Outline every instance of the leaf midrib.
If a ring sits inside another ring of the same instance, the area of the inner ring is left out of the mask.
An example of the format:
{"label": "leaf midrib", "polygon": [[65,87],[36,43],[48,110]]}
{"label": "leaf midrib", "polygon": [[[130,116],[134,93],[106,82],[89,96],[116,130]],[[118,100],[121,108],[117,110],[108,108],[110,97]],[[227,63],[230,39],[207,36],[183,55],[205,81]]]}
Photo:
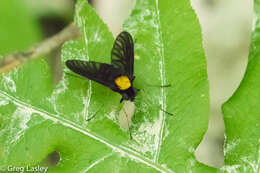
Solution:
{"label": "leaf midrib", "polygon": [[[160,53],[160,66],[159,66],[161,81],[161,85],[164,86],[165,84],[165,61],[164,50],[164,46],[162,36],[160,18],[160,14],[158,0],[156,0],[156,7],[155,12],[156,10],[156,19],[158,26],[156,29],[156,31],[159,37],[159,41],[161,45],[159,49],[160,50],[159,55]],[[158,163],[159,156],[160,154],[160,150],[162,142],[164,129],[165,123],[165,112],[161,110],[160,111],[160,115],[159,115],[161,120],[158,140],[158,144],[156,150],[156,152],[154,158],[154,162]],[[165,91],[164,87],[161,87],[161,100],[159,100],[163,102],[161,104],[163,110],[167,109],[166,108],[165,101],[166,103],[166,98]]]}
{"label": "leaf midrib", "polygon": [[[20,100],[19,99],[12,96],[5,92],[0,90],[0,97],[4,98],[9,101],[10,101],[15,105],[18,107],[23,108],[28,110],[29,109],[34,113],[36,113],[46,119],[49,119],[55,122],[58,122],[63,125],[90,137],[104,144],[113,150],[113,151],[121,153],[128,156],[129,158],[134,160],[138,162],[138,161],[150,167],[163,173],[173,173],[173,171],[164,167],[163,166],[153,162],[153,161],[147,158],[142,156],[138,153],[130,149],[123,146],[118,146],[101,137],[85,128],[80,127],[80,126],[73,122],[69,120],[62,118],[62,116],[57,116],[49,112],[31,105]],[[56,114],[59,115],[61,114]]]}

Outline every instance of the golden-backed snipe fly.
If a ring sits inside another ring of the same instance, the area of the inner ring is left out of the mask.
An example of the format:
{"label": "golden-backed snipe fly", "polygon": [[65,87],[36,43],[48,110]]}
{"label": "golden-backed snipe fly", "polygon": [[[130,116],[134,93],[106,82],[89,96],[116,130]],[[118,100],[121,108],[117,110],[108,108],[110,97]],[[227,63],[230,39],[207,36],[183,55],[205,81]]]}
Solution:
{"label": "golden-backed snipe fly", "polygon": [[66,65],[70,70],[82,76],[108,87],[114,91],[122,95],[120,103],[124,100],[129,100],[133,102],[135,97],[139,90],[133,87],[133,81],[135,77],[134,75],[134,45],[132,37],[127,31],[122,31],[117,37],[114,43],[111,53],[111,64],[102,63],[98,62],[77,60],[67,60]]}

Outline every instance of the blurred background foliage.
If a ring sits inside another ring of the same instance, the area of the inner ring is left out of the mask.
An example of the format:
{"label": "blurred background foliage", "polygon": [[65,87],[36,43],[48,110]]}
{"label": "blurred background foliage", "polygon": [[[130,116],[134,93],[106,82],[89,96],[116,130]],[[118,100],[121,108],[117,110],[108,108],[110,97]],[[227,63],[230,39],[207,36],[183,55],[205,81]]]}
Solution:
{"label": "blurred background foliage", "polygon": [[[211,116],[209,125],[209,129],[196,152],[197,159],[202,162],[215,167],[221,167],[224,162],[223,152],[224,134],[224,125],[221,110],[221,105],[232,95],[239,84],[244,74],[247,63],[247,60],[253,14],[253,1],[235,0],[191,0],[192,5],[198,15],[201,24],[205,51],[207,58],[208,72],[210,83],[211,107]],[[0,53],[4,54],[27,49],[43,39],[51,36],[60,31],[67,25],[73,21],[74,5],[77,0],[1,0],[0,5]],[[134,0],[91,0],[91,4],[96,8],[97,12],[109,27],[114,36],[118,34],[122,29],[122,23],[128,17],[135,2]],[[52,52],[45,57],[53,71],[53,80],[56,84],[62,76],[60,58],[60,49]]]}

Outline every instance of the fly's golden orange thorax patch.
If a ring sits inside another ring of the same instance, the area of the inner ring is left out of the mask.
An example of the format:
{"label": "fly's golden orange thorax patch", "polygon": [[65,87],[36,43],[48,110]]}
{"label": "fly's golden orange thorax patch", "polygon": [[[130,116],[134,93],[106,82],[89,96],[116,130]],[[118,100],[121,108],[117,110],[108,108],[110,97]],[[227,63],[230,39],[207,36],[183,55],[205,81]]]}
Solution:
{"label": "fly's golden orange thorax patch", "polygon": [[128,77],[126,76],[120,76],[116,78],[115,81],[116,85],[118,86],[120,90],[125,90],[131,87],[131,83]]}

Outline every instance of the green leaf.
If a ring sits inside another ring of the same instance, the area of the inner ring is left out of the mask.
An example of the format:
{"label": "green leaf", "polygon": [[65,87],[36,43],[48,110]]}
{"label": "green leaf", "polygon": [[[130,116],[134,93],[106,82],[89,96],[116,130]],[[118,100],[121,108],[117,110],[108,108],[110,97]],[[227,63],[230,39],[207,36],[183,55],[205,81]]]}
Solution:
{"label": "green leaf", "polygon": [[245,76],[239,87],[232,97],[223,105],[223,110],[225,125],[226,141],[224,153],[225,153],[225,167],[222,169],[227,172],[250,172],[259,173],[260,171],[260,125],[260,109],[259,105],[260,95],[260,48],[259,44],[260,38],[260,0],[254,0],[254,10],[255,16],[252,33],[251,40],[251,45],[248,64]]}
{"label": "green leaf", "polygon": [[0,14],[1,18],[0,19],[0,44],[1,48],[0,50],[0,54],[4,54],[13,52],[14,51],[18,51],[23,50],[27,48],[32,45],[35,41],[39,40],[39,29],[36,22],[32,16],[30,15],[29,11],[25,5],[24,6],[24,1],[9,0],[7,1],[1,1],[0,4]]}
{"label": "green leaf", "polygon": [[[119,102],[120,95],[101,85],[82,78],[64,74],[62,81],[53,89],[51,83],[50,70],[44,61],[39,61],[36,69],[33,62],[15,71],[3,76],[1,80],[4,85],[0,87],[0,152],[4,157],[0,157],[0,162],[4,167],[8,165],[23,166],[46,166],[45,160],[52,152],[58,152],[61,158],[57,166],[49,167],[49,172],[179,172],[216,172],[216,170],[199,163],[195,160],[194,152],[207,128],[209,111],[209,93],[205,57],[203,51],[200,25],[189,1],[174,0],[171,4],[166,1],[138,1],[129,20],[124,24],[124,29],[130,32],[136,41],[135,48],[135,81],[134,86],[142,90],[136,98],[135,103],[135,112],[132,122],[131,130],[134,140],[129,139],[129,132],[120,128],[117,117],[122,106]],[[67,42],[62,48],[62,59],[65,72],[69,72],[63,63],[69,59],[82,59],[110,63],[110,53],[114,39],[107,27],[85,0],[78,0],[76,7],[75,21],[83,33],[81,39]],[[153,87],[153,85],[164,85],[171,84],[169,88]],[[85,120],[95,114],[95,118],[89,122]],[[174,114],[173,116],[167,115],[162,109]]]}
{"label": "green leaf", "polygon": [[[159,132],[158,141],[159,145],[158,148],[154,147],[155,151],[154,160],[161,164],[166,164],[168,168],[177,172],[194,171],[214,171],[213,169],[207,168],[203,165],[198,164],[194,157],[194,151],[201,140],[202,136],[207,129],[209,110],[208,81],[207,79],[205,58],[202,46],[202,39],[200,26],[197,17],[190,5],[190,1],[176,1],[169,3],[166,1],[138,1],[135,9],[124,28],[133,34],[137,41],[135,45],[135,54],[139,57],[136,61],[136,71],[137,81],[140,80],[140,88],[147,90],[146,99],[154,100],[156,105],[162,104],[162,107],[173,113],[173,118],[166,114],[162,115],[154,113],[153,117],[154,125],[158,120]],[[173,87],[162,89],[156,93],[157,88],[148,88],[144,81],[151,82],[162,85],[170,83]],[[151,115],[144,114],[143,116],[151,117]]]}
{"label": "green leaf", "polygon": [[[27,128],[26,123],[30,118],[30,116],[25,116],[27,111],[14,104],[15,100],[19,100],[19,102],[30,103],[45,97],[51,85],[51,80],[46,76],[50,75],[48,67],[43,59],[36,59],[22,66],[19,70],[15,68],[12,72],[2,75],[0,78],[0,107],[0,168],[4,169],[7,167],[1,167],[6,164],[9,157],[15,158],[16,156],[21,157],[21,151],[17,151],[17,153],[9,154],[14,151],[11,146],[16,146],[15,141],[19,139],[23,134],[23,130]],[[0,20],[0,53],[5,54],[17,51],[21,51],[27,49],[40,39],[40,35],[39,28],[34,18],[30,15],[29,11],[22,1],[11,0],[9,1],[0,1],[0,15],[2,16]],[[17,162],[8,162],[15,165]]]}

